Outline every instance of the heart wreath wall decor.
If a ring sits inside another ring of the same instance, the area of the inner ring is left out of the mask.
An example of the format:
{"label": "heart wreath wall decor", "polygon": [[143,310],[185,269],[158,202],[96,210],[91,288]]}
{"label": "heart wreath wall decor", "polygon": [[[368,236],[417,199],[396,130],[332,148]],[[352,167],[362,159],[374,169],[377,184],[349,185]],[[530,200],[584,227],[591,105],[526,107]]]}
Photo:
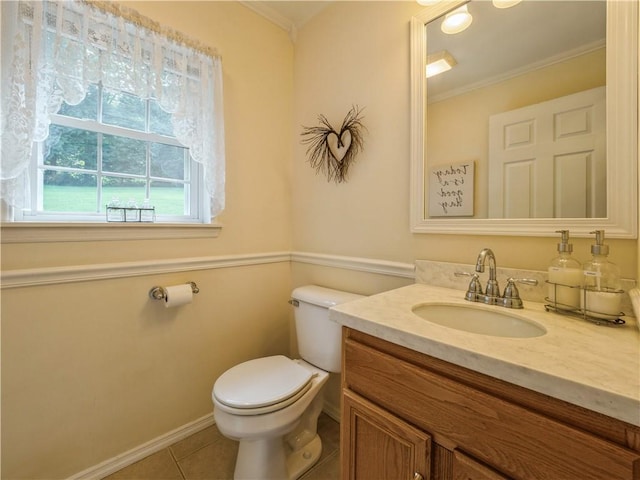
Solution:
{"label": "heart wreath wall decor", "polygon": [[354,106],[347,114],[338,133],[333,128],[324,115],[319,115],[318,119],[321,125],[314,127],[303,127],[302,143],[308,144],[307,152],[311,166],[316,169],[316,173],[323,172],[327,175],[329,181],[334,180],[337,184],[346,181],[348,170],[356,155],[363,148],[363,138],[362,131],[366,129],[361,122],[362,116],[358,106]]}

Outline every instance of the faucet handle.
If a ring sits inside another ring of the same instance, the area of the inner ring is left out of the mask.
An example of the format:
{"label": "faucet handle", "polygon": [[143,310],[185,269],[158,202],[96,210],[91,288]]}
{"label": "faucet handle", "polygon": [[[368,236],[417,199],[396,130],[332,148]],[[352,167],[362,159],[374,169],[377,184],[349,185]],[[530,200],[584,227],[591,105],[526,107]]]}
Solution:
{"label": "faucet handle", "polygon": [[518,309],[523,308],[523,303],[520,297],[519,292],[516,286],[516,282],[517,283],[525,284],[534,286],[538,284],[538,281],[534,279],[525,279],[527,278],[519,279],[509,278],[507,281],[507,285],[505,288],[503,297],[502,302],[503,306],[510,308],[514,308]]}
{"label": "faucet handle", "polygon": [[454,275],[458,277],[466,276],[470,276],[471,278],[465,297],[466,300],[476,302],[483,294],[482,286],[477,273],[461,272],[455,272]]}
{"label": "faucet handle", "polygon": [[534,279],[520,278],[509,278],[508,281],[512,281],[520,284],[524,284],[533,286],[537,286],[538,284],[538,280]]}
{"label": "faucet handle", "polygon": [[467,276],[465,277],[477,276],[477,274],[464,271],[455,271],[453,276],[460,277]]}
{"label": "faucet handle", "polygon": [[515,279],[510,278],[507,280],[507,284],[504,291],[504,296],[502,300],[503,306],[510,308],[514,308],[518,309],[523,308],[523,303],[520,297],[519,292],[515,284]]}

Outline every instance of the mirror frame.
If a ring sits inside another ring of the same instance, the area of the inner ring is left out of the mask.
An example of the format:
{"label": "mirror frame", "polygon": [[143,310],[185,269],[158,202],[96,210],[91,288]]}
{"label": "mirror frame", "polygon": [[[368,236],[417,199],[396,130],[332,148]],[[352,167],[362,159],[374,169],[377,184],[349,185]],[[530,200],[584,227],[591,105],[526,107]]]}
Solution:
{"label": "mirror frame", "polygon": [[572,237],[590,237],[589,232],[595,229],[605,229],[608,238],[637,238],[638,218],[638,11],[638,2],[607,0],[606,64],[607,92],[607,218],[558,218],[495,219],[455,217],[439,218],[429,218],[427,214],[425,177],[426,165],[425,151],[426,99],[427,82],[424,74],[427,55],[425,25],[456,7],[470,0],[448,1],[444,0],[425,9],[411,19],[411,127],[410,212],[411,232],[419,233],[525,236],[556,236],[555,231],[559,229],[570,229]]}

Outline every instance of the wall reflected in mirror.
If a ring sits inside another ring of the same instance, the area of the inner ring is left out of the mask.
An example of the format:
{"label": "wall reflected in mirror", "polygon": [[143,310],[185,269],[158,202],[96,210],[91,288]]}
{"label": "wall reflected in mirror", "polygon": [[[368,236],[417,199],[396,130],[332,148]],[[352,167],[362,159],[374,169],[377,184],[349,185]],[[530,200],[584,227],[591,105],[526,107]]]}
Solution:
{"label": "wall reflected in mirror", "polygon": [[[473,0],[466,5],[474,20],[463,32],[453,35],[443,33],[440,27],[442,17],[429,22],[425,27],[427,58],[452,57],[454,65],[451,69],[427,79],[425,129],[425,185],[429,185],[431,172],[465,164],[474,165],[474,187],[461,215],[448,208],[448,215],[476,218],[601,218],[607,216],[606,165],[606,1],[523,1],[510,8],[497,8],[489,1]],[[425,210],[430,213],[429,203],[437,202],[439,193],[432,190],[425,197]]]}

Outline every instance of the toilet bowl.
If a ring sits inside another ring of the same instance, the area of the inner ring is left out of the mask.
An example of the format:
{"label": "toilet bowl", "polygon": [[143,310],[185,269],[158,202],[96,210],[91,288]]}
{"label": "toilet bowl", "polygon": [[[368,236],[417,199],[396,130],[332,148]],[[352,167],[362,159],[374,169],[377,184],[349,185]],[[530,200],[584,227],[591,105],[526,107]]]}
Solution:
{"label": "toilet bowl", "polygon": [[316,463],[322,451],[322,444],[317,432],[317,420],[323,408],[323,390],[331,372],[340,372],[340,351],[341,327],[328,319],[328,310],[331,306],[362,297],[357,295],[316,286],[307,286],[293,290],[291,303],[295,306],[296,331],[301,359],[293,360],[281,355],[260,358],[241,363],[223,373],[214,384],[212,395],[216,425],[221,433],[231,439],[240,441],[234,474],[235,480],[246,479],[294,480],[298,478]]}
{"label": "toilet bowl", "polygon": [[[234,475],[234,479],[292,479],[297,478],[315,463],[321,454],[321,443],[316,433],[317,419],[322,409],[323,399],[321,391],[329,376],[328,372],[323,371],[301,360],[291,360],[284,357],[280,357],[309,372],[310,376],[309,382],[299,395],[294,395],[295,400],[288,399],[271,405],[264,405],[253,408],[233,408],[219,400],[214,392],[214,417],[219,431],[227,437],[240,442]],[[279,357],[266,357],[252,363]],[[256,413],[262,410],[272,410],[265,413]]]}

